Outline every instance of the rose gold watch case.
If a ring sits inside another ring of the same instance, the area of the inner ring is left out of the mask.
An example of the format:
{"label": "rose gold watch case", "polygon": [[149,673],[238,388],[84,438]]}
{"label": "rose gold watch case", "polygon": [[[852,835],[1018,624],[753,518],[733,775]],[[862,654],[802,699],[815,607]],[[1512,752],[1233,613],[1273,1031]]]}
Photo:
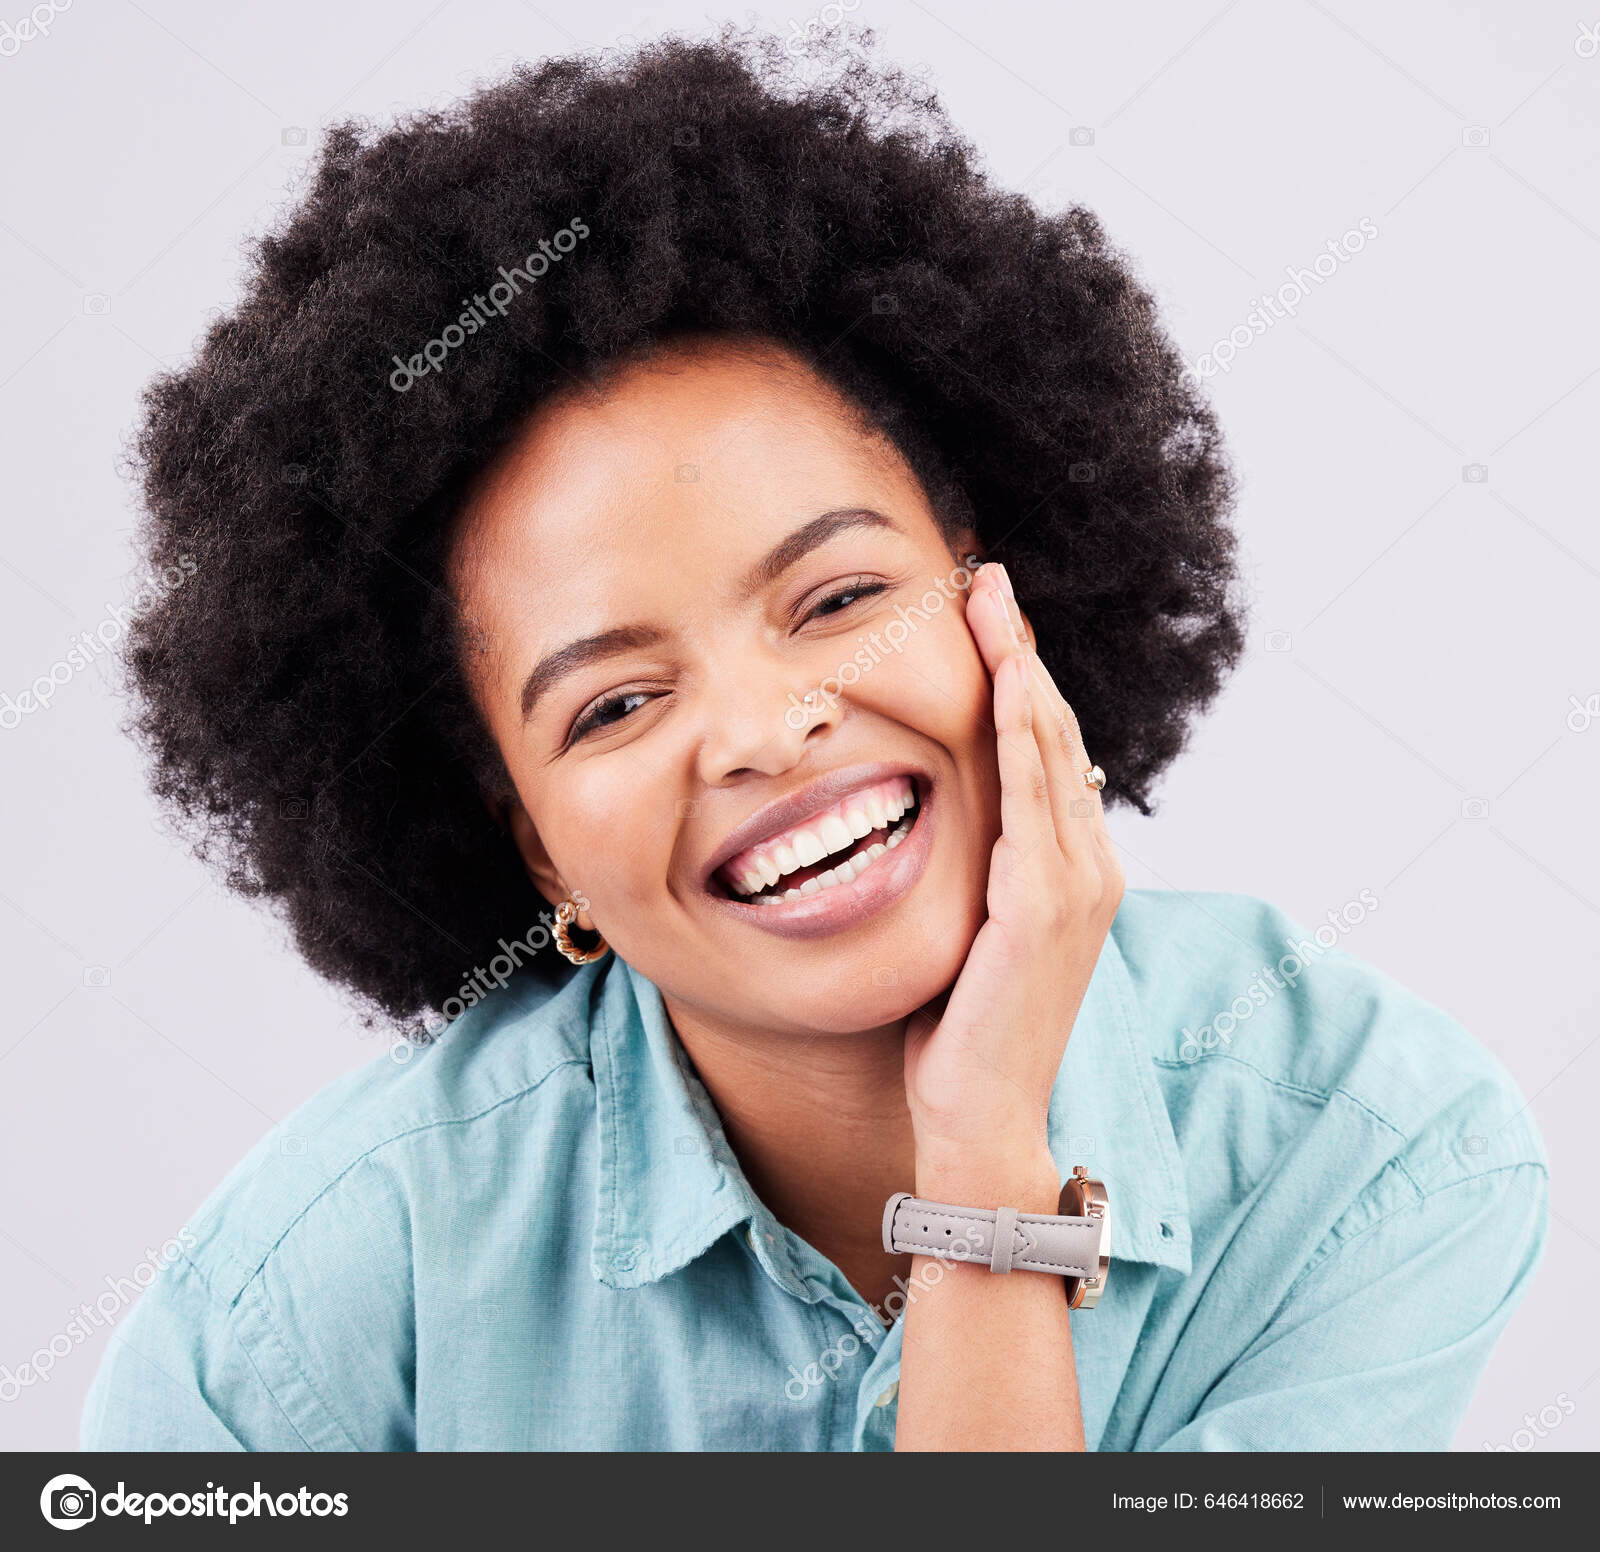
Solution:
{"label": "rose gold watch case", "polygon": [[1106,1288],[1110,1268],[1111,1228],[1108,1194],[1103,1182],[1090,1178],[1085,1166],[1077,1165],[1062,1188],[1058,1204],[1058,1215],[1097,1218],[1100,1222],[1100,1236],[1098,1250],[1098,1275],[1087,1278],[1066,1278],[1069,1309],[1091,1309],[1098,1303]]}

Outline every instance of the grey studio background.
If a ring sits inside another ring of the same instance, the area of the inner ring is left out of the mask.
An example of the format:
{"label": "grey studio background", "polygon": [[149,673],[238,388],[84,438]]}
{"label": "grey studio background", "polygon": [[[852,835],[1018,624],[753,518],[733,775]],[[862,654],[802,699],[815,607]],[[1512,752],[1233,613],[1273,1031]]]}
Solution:
{"label": "grey studio background", "polygon": [[[1600,859],[1592,808],[1600,757],[1600,559],[1593,466],[1600,399],[1600,4],[1171,3],[1122,5],[792,0],[753,14],[776,32],[847,21],[874,27],[887,56],[928,72],[998,180],[1051,205],[1085,202],[1137,261],[1185,355],[1202,360],[1242,481],[1239,521],[1253,612],[1247,658],[1165,784],[1157,817],[1114,816],[1132,886],[1256,893],[1312,925],[1369,890],[1380,904],[1340,942],[1447,1009],[1501,1057],[1534,1109],[1553,1163],[1551,1238],[1537,1282],[1500,1343],[1455,1445],[1568,1450],[1600,1446],[1600,1337],[1588,1295],[1600,1273],[1600,1212],[1595,1205]],[[745,19],[696,4],[276,0],[269,8],[185,0],[59,0],[25,28],[26,0],[4,0],[0,27],[0,451],[0,693],[15,698],[130,594],[135,506],[116,464],[149,376],[186,359],[211,310],[234,300],[244,244],[281,210],[331,120],[443,105],[514,60]],[[384,1053],[341,1000],[298,963],[277,923],[230,897],[167,833],[148,794],[103,655],[60,684],[49,707],[0,721],[4,775],[0,1066],[0,1365],[14,1368],[55,1337],[69,1347],[44,1383],[0,1388],[0,1447],[67,1449],[106,1336],[60,1340],[77,1307],[138,1270],[261,1134],[337,1073]],[[1309,271],[1293,312],[1252,330],[1251,312],[1295,271]]]}

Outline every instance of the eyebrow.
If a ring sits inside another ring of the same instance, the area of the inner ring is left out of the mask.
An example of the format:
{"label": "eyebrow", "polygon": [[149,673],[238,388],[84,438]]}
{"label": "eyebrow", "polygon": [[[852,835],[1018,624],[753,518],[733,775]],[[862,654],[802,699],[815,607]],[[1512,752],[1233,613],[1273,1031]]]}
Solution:
{"label": "eyebrow", "polygon": [[[526,723],[540,698],[565,676],[606,658],[661,644],[668,634],[659,627],[639,624],[619,627],[570,642],[543,657],[528,674],[521,691],[521,715]],[[832,510],[812,519],[774,546],[745,576],[737,592],[747,599],[771,584],[798,561],[846,529],[866,526],[901,531],[889,518],[869,508]]]}
{"label": "eyebrow", "polygon": [[853,508],[829,511],[806,523],[778,544],[749,571],[739,590],[742,597],[749,598],[769,585],[806,555],[846,529],[863,526],[879,527],[898,532],[897,526],[886,516],[870,509]]}

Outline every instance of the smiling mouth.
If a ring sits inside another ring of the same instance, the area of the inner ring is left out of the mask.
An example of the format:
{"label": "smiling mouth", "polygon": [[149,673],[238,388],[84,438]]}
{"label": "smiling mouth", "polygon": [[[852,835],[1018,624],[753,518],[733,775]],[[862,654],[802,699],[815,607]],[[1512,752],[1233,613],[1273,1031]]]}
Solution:
{"label": "smiling mouth", "polygon": [[731,859],[713,874],[713,881],[727,897],[743,905],[768,906],[816,895],[847,885],[867,874],[910,835],[922,811],[917,782],[909,776],[898,776],[866,786],[791,829],[780,832]]}

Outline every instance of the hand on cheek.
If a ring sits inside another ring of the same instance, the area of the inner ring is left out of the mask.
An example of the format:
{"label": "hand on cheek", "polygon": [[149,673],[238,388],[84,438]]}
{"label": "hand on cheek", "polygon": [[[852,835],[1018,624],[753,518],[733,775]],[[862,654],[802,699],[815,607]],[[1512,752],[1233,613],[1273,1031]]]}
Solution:
{"label": "hand on cheek", "polygon": [[967,624],[993,680],[993,720],[1001,789],[1001,834],[990,857],[986,920],[947,999],[913,1016],[906,1044],[906,1082],[917,1140],[919,1193],[1015,1189],[1043,1200],[1055,1174],[1045,1135],[1049,1098],[1071,1028],[1122,895],[1122,870],[1107,834],[1099,792],[1084,780],[1091,766],[1070,708],[1036,656],[1002,568],[987,565],[979,572],[967,604]]}

